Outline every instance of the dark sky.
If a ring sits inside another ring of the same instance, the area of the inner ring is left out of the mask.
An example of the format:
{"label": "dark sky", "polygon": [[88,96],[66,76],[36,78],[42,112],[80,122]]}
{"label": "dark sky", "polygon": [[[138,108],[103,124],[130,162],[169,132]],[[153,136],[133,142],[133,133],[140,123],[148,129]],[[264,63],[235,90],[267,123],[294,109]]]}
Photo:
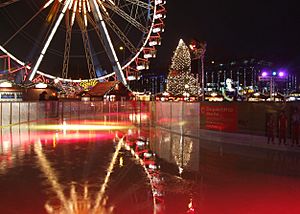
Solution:
{"label": "dark sky", "polygon": [[[184,39],[187,44],[194,38],[206,41],[208,45],[206,57],[207,61],[214,60],[221,63],[225,63],[231,60],[247,58],[254,58],[267,60],[283,66],[288,66],[300,65],[300,9],[295,1],[288,0],[284,1],[274,0],[253,0],[249,1],[237,0],[210,0],[206,1],[194,0],[167,0],[167,17],[165,21],[166,29],[162,36],[162,44],[158,49],[157,59],[151,60],[150,72],[167,72],[171,61],[172,54],[176,47],[180,38]],[[38,1],[41,5],[44,1],[23,0],[6,8],[0,14],[4,16],[8,14],[12,17],[21,19],[20,24],[24,20],[28,20],[34,13],[28,13],[10,14],[9,10],[18,7],[26,7],[29,12],[36,11],[38,7],[34,6]],[[26,28],[27,34],[22,34],[26,39],[27,43],[22,42],[22,49],[27,53],[29,49],[34,53],[33,42],[30,40],[38,40],[37,37],[30,38],[29,35],[34,31],[42,32],[41,28],[36,29]],[[0,36],[0,42],[4,42],[7,38],[2,37],[4,34],[11,35],[16,31],[16,26],[13,32],[3,31],[12,25],[0,17],[1,31]],[[12,41],[8,46],[9,49],[16,44]],[[45,15],[38,18],[37,21],[45,19]],[[59,71],[62,63],[59,63]],[[30,4],[27,2],[35,2]]]}
{"label": "dark sky", "polygon": [[229,60],[251,57],[262,59],[269,60],[275,63],[284,65],[299,64],[300,60],[300,7],[293,1],[289,0],[285,1],[273,0],[253,0],[249,1],[235,0],[229,0],[225,1],[217,0],[202,1],[192,0],[183,1],[175,0],[171,0],[167,1],[168,12],[166,22],[166,30],[163,36],[163,43],[159,49],[158,58],[152,62],[152,70],[164,70],[170,63],[171,56],[177,45],[179,39],[183,38],[187,44],[194,38],[207,41],[207,60],[214,60],[221,62],[225,62]]}

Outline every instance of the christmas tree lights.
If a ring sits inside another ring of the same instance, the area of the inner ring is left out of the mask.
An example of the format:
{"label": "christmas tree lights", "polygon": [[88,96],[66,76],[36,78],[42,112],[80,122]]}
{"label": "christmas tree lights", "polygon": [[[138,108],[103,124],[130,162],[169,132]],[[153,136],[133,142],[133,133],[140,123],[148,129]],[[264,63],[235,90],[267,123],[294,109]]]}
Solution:
{"label": "christmas tree lights", "polygon": [[184,42],[181,38],[172,58],[172,62],[169,70],[169,74],[167,80],[167,91],[170,92],[175,95],[180,96],[198,96],[200,87],[197,78],[195,78],[191,72],[191,58],[190,51],[188,47]]}

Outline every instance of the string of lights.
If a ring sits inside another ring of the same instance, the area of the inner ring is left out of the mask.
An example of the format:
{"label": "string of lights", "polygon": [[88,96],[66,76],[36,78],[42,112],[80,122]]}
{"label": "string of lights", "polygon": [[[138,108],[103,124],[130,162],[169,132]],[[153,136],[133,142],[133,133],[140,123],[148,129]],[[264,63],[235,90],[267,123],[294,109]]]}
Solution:
{"label": "string of lights", "polygon": [[170,92],[175,95],[184,95],[182,96],[198,95],[199,93],[199,86],[197,78],[194,77],[191,72],[191,56],[190,51],[188,47],[184,42],[181,38],[172,58],[172,62],[170,67],[170,71],[167,80],[167,91]]}

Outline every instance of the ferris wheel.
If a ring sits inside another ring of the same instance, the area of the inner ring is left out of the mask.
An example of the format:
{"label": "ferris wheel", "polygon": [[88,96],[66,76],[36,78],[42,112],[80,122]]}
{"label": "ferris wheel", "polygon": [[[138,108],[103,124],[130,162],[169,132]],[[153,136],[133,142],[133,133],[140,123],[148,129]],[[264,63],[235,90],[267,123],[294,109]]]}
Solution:
{"label": "ferris wheel", "polygon": [[8,0],[6,1],[0,2],[0,8],[3,7],[7,6],[20,0]]}
{"label": "ferris wheel", "polygon": [[150,58],[156,58],[157,46],[161,44],[161,34],[164,30],[164,18],[166,17],[165,0],[45,0],[39,1],[27,0],[25,1],[16,1],[16,3],[0,9],[0,13],[3,27],[8,30],[0,32],[0,51],[6,54],[17,63],[29,70],[26,75],[27,80],[32,81],[39,76],[57,81],[68,82],[79,82],[85,79],[105,79],[113,77],[125,84],[139,75],[140,71],[149,68]]}

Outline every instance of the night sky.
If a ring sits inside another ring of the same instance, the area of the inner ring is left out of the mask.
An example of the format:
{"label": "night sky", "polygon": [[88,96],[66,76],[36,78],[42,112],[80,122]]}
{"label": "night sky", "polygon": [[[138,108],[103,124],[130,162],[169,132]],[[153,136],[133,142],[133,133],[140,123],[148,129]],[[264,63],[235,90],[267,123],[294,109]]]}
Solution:
{"label": "night sky", "polygon": [[[206,57],[207,62],[213,60],[220,63],[224,63],[234,60],[249,58],[261,59],[273,62],[277,65],[296,68],[300,65],[300,9],[295,1],[288,0],[284,1],[274,0],[254,0],[250,1],[232,0],[227,1],[215,0],[204,1],[190,0],[185,1],[173,0],[167,0],[167,17],[165,21],[166,29],[162,36],[162,44],[158,49],[157,58],[151,60],[150,72],[159,73],[167,72],[171,61],[172,54],[176,47],[180,38],[184,39],[187,44],[194,38],[202,41],[206,41],[208,45]],[[7,25],[0,19],[1,29],[0,37],[1,43],[8,38],[1,37],[8,31],[3,32]],[[27,20],[32,16],[23,12],[11,15]],[[13,6],[28,6],[22,0]],[[6,14],[12,6],[8,6],[2,14]],[[32,6],[27,11],[38,10]],[[45,1],[34,1],[41,4]],[[30,28],[26,30],[31,34]],[[13,31],[6,34],[11,35]]]}
{"label": "night sky", "polygon": [[172,54],[176,47],[179,39],[183,38],[187,44],[194,38],[207,41],[207,60],[214,60],[221,63],[230,60],[241,59],[250,57],[267,60],[283,66],[292,66],[300,63],[300,8],[295,1],[263,0],[240,1],[236,0],[223,1],[219,0],[200,1],[192,0],[188,1],[170,0],[166,2],[168,11],[166,22],[166,30],[163,36],[163,43],[159,50],[157,59],[152,64],[152,69],[163,70],[168,68]]}

